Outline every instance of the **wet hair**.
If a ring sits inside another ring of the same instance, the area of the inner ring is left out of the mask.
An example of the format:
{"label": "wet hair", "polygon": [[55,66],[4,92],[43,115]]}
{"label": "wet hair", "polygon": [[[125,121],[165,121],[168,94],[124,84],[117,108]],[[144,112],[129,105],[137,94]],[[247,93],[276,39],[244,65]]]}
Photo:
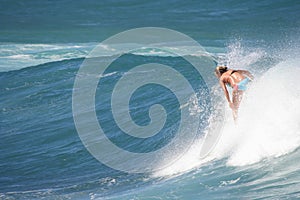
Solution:
{"label": "wet hair", "polygon": [[219,72],[221,75],[229,70],[228,69],[226,66],[218,66],[215,70],[216,74],[217,73]]}

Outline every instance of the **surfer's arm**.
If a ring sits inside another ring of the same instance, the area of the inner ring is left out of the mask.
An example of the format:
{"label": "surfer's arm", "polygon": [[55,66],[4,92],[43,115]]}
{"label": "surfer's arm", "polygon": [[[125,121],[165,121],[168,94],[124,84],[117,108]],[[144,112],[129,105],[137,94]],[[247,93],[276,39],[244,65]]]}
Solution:
{"label": "surfer's arm", "polygon": [[226,98],[229,104],[231,104],[231,102],[229,94],[226,86],[224,81],[221,79],[219,82],[224,92]]}
{"label": "surfer's arm", "polygon": [[238,72],[239,72],[244,75],[245,75],[251,79],[252,81],[254,78],[254,77],[249,71],[245,70],[238,70]]}

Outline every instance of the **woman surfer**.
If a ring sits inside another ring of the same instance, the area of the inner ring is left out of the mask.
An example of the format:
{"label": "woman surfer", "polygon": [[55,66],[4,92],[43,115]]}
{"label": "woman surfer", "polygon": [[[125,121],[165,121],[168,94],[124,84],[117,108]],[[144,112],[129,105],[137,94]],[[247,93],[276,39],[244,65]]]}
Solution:
{"label": "woman surfer", "polygon": [[[238,110],[243,94],[247,87],[247,84],[254,78],[252,74],[248,71],[244,70],[237,70],[229,69],[225,66],[218,66],[215,70],[215,74],[218,78],[221,86],[225,94],[225,96],[229,104],[229,105],[233,112],[233,116],[235,121],[236,121],[238,113]],[[230,98],[226,85],[230,86],[233,89],[232,94],[232,101]]]}

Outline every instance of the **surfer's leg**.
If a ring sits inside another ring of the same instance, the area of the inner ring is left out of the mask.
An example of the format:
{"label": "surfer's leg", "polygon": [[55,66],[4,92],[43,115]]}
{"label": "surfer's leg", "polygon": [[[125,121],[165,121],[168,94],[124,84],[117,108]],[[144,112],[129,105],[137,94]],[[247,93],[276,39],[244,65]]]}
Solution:
{"label": "surfer's leg", "polygon": [[232,94],[232,100],[234,107],[232,110],[233,110],[233,114],[234,120],[236,120],[238,116],[238,111],[240,103],[242,99],[243,93],[243,91],[239,90],[234,90]]}

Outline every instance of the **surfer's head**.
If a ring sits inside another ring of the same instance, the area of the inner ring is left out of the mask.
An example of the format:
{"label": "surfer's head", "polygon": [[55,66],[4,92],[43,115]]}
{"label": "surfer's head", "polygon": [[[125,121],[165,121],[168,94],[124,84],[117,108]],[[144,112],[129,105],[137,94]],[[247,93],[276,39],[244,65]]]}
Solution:
{"label": "surfer's head", "polygon": [[228,71],[228,68],[225,66],[217,66],[215,70],[215,74],[218,78],[224,73]]}

